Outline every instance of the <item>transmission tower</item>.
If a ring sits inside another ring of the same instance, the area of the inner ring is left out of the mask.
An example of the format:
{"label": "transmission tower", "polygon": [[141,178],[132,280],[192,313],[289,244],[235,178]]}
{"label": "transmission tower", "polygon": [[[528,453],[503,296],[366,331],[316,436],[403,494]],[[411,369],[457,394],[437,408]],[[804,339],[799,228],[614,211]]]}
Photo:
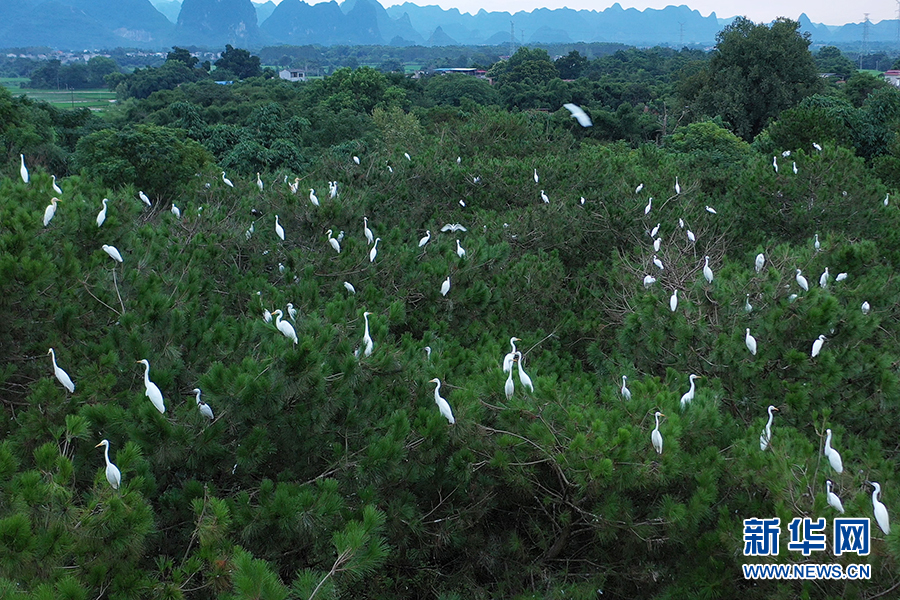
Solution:
{"label": "transmission tower", "polygon": [[862,69],[863,56],[867,56],[868,52],[869,26],[870,26],[869,13],[864,13],[863,33],[862,50],[860,54],[859,61],[859,69]]}
{"label": "transmission tower", "polygon": [[897,0],[897,43],[899,49],[900,47],[900,0]]}
{"label": "transmission tower", "polygon": [[[684,47],[684,24],[683,22],[679,22],[679,50]],[[896,0],[899,2],[900,4],[900,0]]]}

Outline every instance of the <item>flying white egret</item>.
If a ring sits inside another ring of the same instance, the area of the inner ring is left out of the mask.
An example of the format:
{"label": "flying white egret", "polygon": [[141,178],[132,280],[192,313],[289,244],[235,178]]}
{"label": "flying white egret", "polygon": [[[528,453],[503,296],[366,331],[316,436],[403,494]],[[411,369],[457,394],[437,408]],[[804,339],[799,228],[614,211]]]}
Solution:
{"label": "flying white egret", "polygon": [[829,461],[829,463],[836,473],[841,474],[843,471],[842,459],[838,451],[832,447],[831,443],[832,437],[832,431],[830,428],[826,430],[826,438],[823,453]]}
{"label": "flying white egret", "polygon": [[536,169],[534,169],[533,178],[535,183],[539,183],[539,176]]}
{"label": "flying white egret", "polygon": [[26,167],[23,154],[20,154],[20,175],[24,183],[28,184],[30,179],[28,170]]}
{"label": "flying white egret", "polygon": [[644,184],[642,183],[638,185],[635,190],[635,194],[639,194],[642,190],[644,186]]}
{"label": "flying white egret", "polygon": [[632,394],[630,390],[627,386],[627,376],[623,374],[622,379],[622,385],[620,391],[623,397],[626,401],[630,401],[632,397]]}
{"label": "flying white egret", "polygon": [[809,291],[809,287],[807,279],[802,275],[802,271],[800,269],[796,269],[796,279],[797,284],[805,291]]}
{"label": "flying white egret", "polygon": [[175,217],[179,219],[181,218],[181,212],[179,208],[173,203],[170,209],[170,210]]}
{"label": "flying white egret", "polygon": [[680,195],[681,192],[681,188],[678,181],[678,177],[676,175],[674,189],[675,189],[676,195]]}
{"label": "flying white egret", "polygon": [[713,272],[709,266],[709,256],[705,256],[705,264],[703,268],[703,274],[708,283],[712,283],[714,276]]}
{"label": "flying white egret", "polygon": [[751,354],[755,356],[757,352],[757,344],[756,340],[750,333],[750,329],[746,327],[745,343],[747,347]]}
{"label": "flying white egret", "polygon": [[652,260],[653,264],[659,268],[660,270],[664,270],[664,266],[660,259],[656,256],[658,255],[653,255]]}
{"label": "flying white egret", "polygon": [[655,415],[655,427],[651,434],[651,438],[652,444],[657,453],[661,455],[663,448],[663,439],[661,434],[659,430],[659,416],[666,416],[661,412],[656,410]]}
{"label": "flying white egret", "polygon": [[761,272],[765,264],[765,257],[763,253],[759,253],[756,257],[755,262],[755,269],[757,273]]}
{"label": "flying white egret", "polygon": [[773,405],[768,406],[768,420],[764,429],[761,434],[759,439],[761,451],[765,451],[768,447],[772,438],[772,432],[771,428],[774,420],[774,411],[778,411],[779,409]]}
{"label": "flying white egret", "polygon": [[150,367],[149,363],[146,359],[142,359],[135,362],[145,365],[144,381],[145,389],[145,394],[151,401],[156,408],[161,413],[165,413],[166,408],[164,404],[163,396],[157,385],[151,381],[149,377],[149,373]]}
{"label": "flying white egret", "polygon": [[46,227],[53,218],[56,212],[57,204],[60,200],[55,197],[53,197],[50,204],[45,209],[43,217],[43,225]]}
{"label": "flying white egret", "polygon": [[456,223],[458,224],[446,224],[441,228],[441,232],[445,232],[449,231],[453,232],[460,231],[466,232],[468,230],[463,225]]}
{"label": "flying white egret", "polygon": [[435,402],[439,408],[441,415],[445,417],[451,425],[455,424],[455,420],[449,403],[443,398],[439,394],[441,383],[437,377],[429,381],[431,383],[435,383],[436,387],[434,393]]}
{"label": "flying white egret", "polygon": [[299,341],[296,333],[292,325],[287,320],[282,320],[283,312],[279,309],[272,311],[272,314],[275,319],[276,328],[286,337],[292,340],[294,345],[297,345]]}
{"label": "flying white egret", "polygon": [[229,180],[226,176],[225,171],[222,171],[222,179],[225,184],[230,187],[233,188],[234,186],[230,179]]}
{"label": "flying white egret", "polygon": [[102,207],[96,218],[97,226],[100,227],[105,222],[107,211],[108,198],[103,198],[102,203]]}
{"label": "flying white egret", "polygon": [[199,388],[195,388],[191,391],[196,394],[196,403],[199,408],[201,414],[205,417],[210,420],[214,420],[214,415],[212,410],[210,406],[206,403],[201,400],[201,391]]}
{"label": "flying white egret", "polygon": [[643,282],[644,287],[647,288],[657,281],[657,279],[653,277],[654,276],[648,274],[644,277]]}
{"label": "flying white egret", "polygon": [[356,291],[354,287],[351,283],[345,281],[343,285],[344,285],[345,289],[350,293],[355,295]]}
{"label": "flying white egret", "polygon": [[832,486],[833,484],[831,480],[826,480],[826,491],[827,503],[841,514],[845,512],[841,501],[839,497],[832,491]]}
{"label": "flying white egret", "polygon": [[352,158],[354,162],[356,165],[360,165],[360,160],[358,156],[353,156]]}
{"label": "flying white egret", "polygon": [[511,351],[505,355],[503,362],[503,371],[507,372],[511,371],[512,367],[515,357],[517,351],[515,343],[517,341],[521,341],[520,338],[515,337],[511,337],[509,341],[511,346]]}
{"label": "flying white egret", "polygon": [[679,290],[675,289],[670,297],[669,301],[669,305],[671,312],[676,312],[678,304],[678,299],[677,294]]}
{"label": "flying white egret", "polygon": [[516,356],[518,360],[515,361],[517,365],[518,373],[520,382],[524,387],[529,389],[531,393],[534,393],[534,389],[533,384],[531,379],[524,371],[522,367],[522,355],[521,351],[517,351]]}
{"label": "flying white egret", "polygon": [[275,218],[275,231],[279,238],[283,241],[285,240],[285,235],[284,228],[280,225],[279,221],[279,217],[276,213]]}
{"label": "flying white egret", "polygon": [[659,230],[661,225],[659,222],[651,231],[650,234],[651,237],[655,237]]}
{"label": "flying white egret", "polygon": [[829,271],[827,266],[822,274],[819,279],[819,283],[820,287],[825,288],[827,287],[830,276]]}
{"label": "flying white egret", "polygon": [[659,250],[661,246],[661,238],[656,238],[653,243],[654,249],[655,252],[659,252]]}
{"label": "flying white egret", "polygon": [[320,204],[318,198],[315,193],[314,189],[310,188],[309,195],[309,199],[313,205],[318,206],[316,207],[320,206]]}
{"label": "flying white egret", "polygon": [[712,214],[717,214],[717,211],[713,208],[707,205],[706,204],[705,209],[706,211]]}
{"label": "flying white egret", "polygon": [[328,241],[332,248],[338,253],[342,252],[341,251],[340,243],[336,238],[332,237],[333,229],[327,230],[327,235]]}
{"label": "flying white egret", "polygon": [[258,172],[256,173],[257,181],[256,179],[257,186],[260,192],[263,192],[264,188],[264,184],[260,177],[260,173]]}
{"label": "flying white egret", "polygon": [[440,288],[440,292],[442,296],[446,296],[450,289],[451,282],[450,281],[450,277],[448,276],[442,283]]}
{"label": "flying white egret", "polygon": [[429,242],[431,235],[430,230],[426,230],[426,235],[421,238],[418,243],[418,247],[423,247]]}
{"label": "flying white egret", "polygon": [[105,439],[95,446],[95,448],[102,446],[104,446],[104,453],[106,465],[105,474],[108,482],[114,490],[118,490],[121,484],[121,473],[117,466],[110,461],[109,456],[109,441]]}
{"label": "flying white egret", "polygon": [[875,482],[868,482],[873,486],[874,490],[872,494],[873,509],[876,521],[886,536],[890,533],[889,517],[885,506],[878,498],[881,491],[881,487],[879,483]]}
{"label": "flying white egret", "polygon": [[811,357],[815,358],[820,352],[823,346],[825,339],[826,339],[824,335],[820,335],[813,343],[811,351]]}
{"label": "flying white egret", "polygon": [[796,162],[792,161],[792,168],[793,172],[795,175],[798,174],[798,166],[797,168]]}
{"label": "flying white egret", "polygon": [[749,294],[746,294],[745,304],[744,311],[748,313],[752,312],[753,308],[753,307],[749,301]]}
{"label": "flying white egret", "polygon": [[374,263],[374,261],[377,255],[377,245],[380,240],[380,238],[376,238],[374,241],[372,249],[370,251],[369,255],[370,263]]}
{"label": "flying white egret", "polygon": [[367,241],[367,245],[374,243],[374,237],[372,232],[367,223],[367,218],[368,217],[364,216],[364,234]]}
{"label": "flying white egret", "polygon": [[55,359],[55,353],[52,347],[48,351],[48,353],[51,357],[55,376],[62,385],[67,389],[69,393],[73,393],[75,388],[74,384],[67,372],[58,366]]}
{"label": "flying white egret", "polygon": [[577,105],[572,103],[566,103],[562,106],[565,108],[571,113],[571,117],[576,119],[581,126],[586,128],[592,126],[592,121],[585,111]]}
{"label": "flying white egret", "polygon": [[457,238],[456,243],[457,247],[456,252],[459,258],[466,258],[466,251],[465,249],[461,247],[459,240]]}
{"label": "flying white egret", "polygon": [[544,203],[547,204],[549,203],[549,199],[544,190],[541,190],[540,193],[541,198]]}
{"label": "flying white egret", "polygon": [[817,252],[820,250],[820,246],[821,246],[818,236],[817,232],[814,236],[814,247]]}
{"label": "flying white egret", "polygon": [[510,368],[508,372],[508,376],[505,385],[504,389],[507,400],[511,399],[514,393],[513,370]]}
{"label": "flying white egret", "polygon": [[102,244],[102,250],[108,254],[112,258],[117,262],[122,263],[123,259],[120,253],[116,247],[110,245]]}
{"label": "flying white egret", "polygon": [[861,306],[861,310],[863,314],[863,315],[867,315],[870,311],[870,306],[868,302],[864,301]]}
{"label": "flying white egret", "polygon": [[364,318],[365,324],[363,340],[364,348],[364,352],[365,356],[371,356],[374,346],[373,340],[370,335],[369,326],[368,316],[373,313],[368,312],[364,312]]}
{"label": "flying white egret", "polygon": [[687,229],[686,232],[687,237],[691,243],[695,243],[696,242],[696,238],[693,232],[689,229]]}
{"label": "flying white egret", "polygon": [[849,275],[845,272],[841,272],[840,274],[839,272],[835,278],[835,282],[839,282],[843,281],[848,278],[846,277]]}
{"label": "flying white egret", "polygon": [[57,184],[55,175],[52,175],[52,187],[55,193],[59,195],[62,195],[62,191],[58,184]]}
{"label": "flying white egret", "polygon": [[687,404],[691,403],[694,398],[696,389],[695,386],[695,379],[700,378],[700,376],[693,374],[689,375],[690,386],[689,390],[684,394],[682,396],[680,400],[681,408],[684,409]]}

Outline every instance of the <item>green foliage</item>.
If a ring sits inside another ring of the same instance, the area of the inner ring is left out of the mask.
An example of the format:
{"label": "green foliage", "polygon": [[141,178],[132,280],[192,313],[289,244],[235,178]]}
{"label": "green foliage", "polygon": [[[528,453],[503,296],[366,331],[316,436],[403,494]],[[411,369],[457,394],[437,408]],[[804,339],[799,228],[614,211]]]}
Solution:
{"label": "green foliage", "polygon": [[235,48],[227,43],[225,49],[220,58],[214,64],[216,68],[215,78],[219,80],[236,78],[241,79],[260,76],[262,73],[260,66],[260,58],[251,54],[246,49]]}

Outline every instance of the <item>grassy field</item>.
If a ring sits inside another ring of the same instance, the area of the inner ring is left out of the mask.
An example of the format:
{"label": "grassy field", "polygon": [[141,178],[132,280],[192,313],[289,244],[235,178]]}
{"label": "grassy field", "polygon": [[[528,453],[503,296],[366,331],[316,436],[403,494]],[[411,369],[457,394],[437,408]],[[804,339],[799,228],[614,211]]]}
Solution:
{"label": "grassy field", "polygon": [[104,89],[82,90],[43,90],[20,88],[20,84],[29,82],[27,78],[0,78],[0,84],[8,88],[15,95],[24,94],[33,99],[45,101],[63,108],[89,108],[93,110],[100,110],[109,106],[111,101],[115,99],[115,93]]}

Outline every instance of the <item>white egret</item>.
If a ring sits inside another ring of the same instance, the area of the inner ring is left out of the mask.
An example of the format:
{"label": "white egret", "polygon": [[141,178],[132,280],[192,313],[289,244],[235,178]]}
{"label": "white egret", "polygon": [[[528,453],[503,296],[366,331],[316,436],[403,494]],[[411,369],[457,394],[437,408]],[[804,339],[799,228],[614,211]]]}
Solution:
{"label": "white egret", "polygon": [[283,228],[279,222],[279,217],[276,213],[275,218],[275,231],[279,238],[283,241],[285,240],[285,233]]}
{"label": "white egret", "polygon": [[889,202],[889,193],[887,193],[883,201],[883,204],[885,207],[888,206]]}
{"label": "white egret", "polygon": [[343,284],[345,288],[349,293],[353,294],[357,293],[354,287],[351,283],[345,281]]}
{"label": "white egret", "polygon": [[842,459],[838,451],[832,447],[831,443],[832,437],[832,429],[826,429],[826,438],[823,453],[829,461],[829,463],[836,473],[841,474],[843,471]]}
{"label": "white egret", "polygon": [[652,197],[650,197],[646,206],[645,205],[644,214],[647,215],[651,211],[652,207]]}
{"label": "white egret", "polygon": [[786,150],[781,153],[782,157],[784,157],[786,158],[791,156],[791,152],[790,150]]}
{"label": "white egret", "polygon": [[365,356],[371,356],[374,346],[373,340],[370,335],[368,317],[373,313],[368,312],[364,312],[364,318],[365,324],[363,340],[364,348],[364,352]]}
{"label": "white egret", "polygon": [[763,253],[759,253],[755,259],[755,269],[757,273],[761,272],[765,264],[765,257]]}
{"label": "white egret", "polygon": [[867,315],[870,311],[870,306],[868,302],[864,301],[861,306],[861,310],[863,314],[863,315]]}
{"label": "white egret", "polygon": [[678,223],[679,221],[679,228],[680,228],[684,229],[685,225],[685,224],[682,218],[679,218]]}
{"label": "white egret", "polygon": [[655,252],[659,252],[661,245],[661,238],[656,238],[654,241],[653,245],[654,249]]}
{"label": "white egret", "polygon": [[793,172],[795,175],[798,174],[798,166],[797,168],[796,162],[792,161],[792,168]]}
{"label": "white egret", "polygon": [[28,170],[26,167],[23,154],[20,154],[20,175],[24,183],[28,184],[30,179]]}
{"label": "white egret", "polygon": [[456,252],[459,258],[464,259],[462,258],[466,258],[466,251],[465,249],[461,247],[459,240],[457,238],[456,243],[457,247]]}
{"label": "white egret", "polygon": [[802,272],[800,269],[796,269],[796,281],[800,288],[801,288],[805,291],[809,290],[808,282],[804,276],[802,276]]}
{"label": "white egret", "polygon": [[746,294],[745,304],[744,311],[748,313],[752,312],[753,308],[753,307],[749,301],[749,294]]}
{"label": "white egret", "polygon": [[263,314],[263,318],[266,323],[271,323],[272,317],[271,313],[268,309],[264,309]]}
{"label": "white egret", "polygon": [[309,195],[309,199],[313,205],[318,206],[316,207],[320,206],[320,204],[318,198],[315,193],[314,189],[310,188]]}
{"label": "white egret", "polygon": [[835,282],[839,282],[843,281],[847,279],[848,275],[845,271],[840,273],[839,272],[835,278]]}
{"label": "white egret", "polygon": [[703,268],[703,274],[708,283],[712,283],[714,276],[713,272],[709,266],[709,257],[705,255],[705,264]]}
{"label": "white egret", "polygon": [[354,162],[356,165],[360,165],[360,160],[358,156],[353,156],[352,158]]}
{"label": "white egret", "polygon": [[592,121],[585,111],[577,105],[572,103],[566,103],[562,106],[565,108],[571,113],[571,117],[576,119],[581,126],[586,128],[592,126]]}
{"label": "white egret", "polygon": [[298,312],[296,308],[294,307],[292,303],[288,303],[287,306],[287,312],[289,317],[292,321],[296,321],[296,319]]}
{"label": "white egret", "polygon": [[374,261],[377,255],[377,245],[380,240],[380,238],[376,238],[374,241],[372,249],[370,250],[369,257],[370,263],[374,263]]}
{"label": "white egret", "polygon": [[114,490],[118,490],[121,484],[121,473],[117,466],[110,461],[109,456],[109,441],[105,439],[95,446],[95,448],[102,446],[104,446],[104,453],[106,465],[105,474],[108,482]]}
{"label": "white egret", "polygon": [[441,232],[453,231],[451,232],[461,231],[465,232],[468,230],[463,225],[456,223],[458,224],[446,224],[441,228]]}
{"label": "white egret", "polygon": [[651,275],[646,275],[643,280],[643,284],[646,289],[658,280]]}
{"label": "white egret", "polygon": [[675,189],[676,195],[680,195],[681,192],[681,188],[678,181],[678,177],[676,175],[674,189]]}
{"label": "white egret", "polygon": [[504,386],[505,393],[507,400],[511,399],[514,393],[513,370],[510,368],[508,372],[508,376]]}
{"label": "white egret", "polygon": [[622,385],[620,391],[625,401],[630,401],[632,397],[632,394],[630,390],[627,386],[627,376],[623,374],[622,379]]}
{"label": "white egret", "polygon": [[651,237],[655,237],[659,230],[661,225],[659,222],[651,231],[650,234]]}
{"label": "white egret", "polygon": [[534,169],[533,178],[535,183],[539,183],[539,177],[536,169]]}
{"label": "white egret", "polygon": [[296,333],[292,325],[287,320],[282,320],[283,312],[279,309],[272,311],[273,317],[274,315],[276,328],[286,337],[292,340],[294,345],[297,345],[299,341]]}
{"label": "white egret", "polygon": [[69,393],[73,393],[75,388],[74,384],[67,372],[58,366],[55,359],[55,353],[52,347],[48,351],[48,353],[51,357],[55,376],[62,385],[67,389]]}
{"label": "white egret", "polygon": [[458,156],[456,160],[457,164],[460,165],[461,163],[461,156]]}
{"label": "white egret", "polygon": [[638,185],[635,190],[635,194],[639,194],[642,190],[644,186],[644,184],[642,183]]}
{"label": "white egret", "polygon": [[257,179],[256,183],[258,188],[260,192],[263,192],[264,188],[264,184],[260,177],[260,173],[258,171],[256,174]]}
{"label": "white egret", "polygon": [[43,225],[46,227],[55,215],[57,204],[60,200],[55,197],[53,197],[50,204],[46,207],[43,217]]}
{"label": "white egret", "polygon": [[421,238],[418,243],[418,247],[423,247],[429,242],[431,235],[430,230],[426,230],[426,235]]}
{"label": "white egret", "polygon": [[521,351],[517,351],[516,354],[518,360],[516,361],[520,383],[531,391],[531,393],[534,393],[534,389],[533,384],[531,379],[524,371],[522,367],[522,355]]}
{"label": "white egret", "polygon": [[252,222],[250,226],[245,232],[245,237],[248,241],[251,238],[255,230],[254,222],[253,224]]}
{"label": "white egret", "polygon": [[214,415],[212,410],[210,406],[206,403],[201,400],[201,391],[199,388],[195,388],[191,391],[196,394],[196,403],[199,409],[201,414],[205,417],[210,420],[214,420]]}
{"label": "white egret", "polygon": [[689,375],[690,387],[688,391],[684,394],[682,396],[680,400],[681,408],[684,409],[687,404],[691,403],[694,398],[696,390],[695,385],[695,379],[700,378],[700,376],[693,374]]}
{"label": "white egret", "polygon": [[292,193],[296,195],[298,193],[299,187],[299,177],[297,177],[293,182],[289,184],[289,187]]}
{"label": "white egret", "polygon": [[517,351],[515,343],[517,341],[521,341],[520,338],[515,337],[511,337],[509,341],[511,346],[511,351],[505,355],[503,362],[503,368],[502,366],[504,372],[510,372],[514,361],[515,357]]}
{"label": "white egret", "polygon": [[367,218],[368,217],[364,216],[364,234],[367,241],[367,245],[374,243],[374,237],[372,232],[367,223]]}
{"label": "white egret", "polygon": [[540,193],[541,198],[544,203],[547,204],[549,203],[549,199],[544,190],[541,190]]}
{"label": "white egret", "polygon": [[179,219],[181,218],[181,212],[179,208],[173,203],[170,209],[170,210],[175,217]]}
{"label": "white egret", "polygon": [[586,201],[584,197],[582,197],[584,196],[580,197],[580,204],[583,205],[584,205]]}
{"label": "white egret", "polygon": [[96,218],[97,226],[100,227],[105,222],[107,211],[108,198],[103,198],[102,203],[102,207]]}
{"label": "white egret", "polygon": [[279,274],[280,273],[284,273],[286,269],[284,265],[283,264],[279,262],[278,265]]}
{"label": "white egret", "polygon": [[751,354],[755,356],[757,353],[757,344],[756,340],[750,333],[750,329],[746,327],[745,343],[747,347]]}
{"label": "white egret", "polygon": [[450,281],[450,277],[448,276],[443,282],[441,285],[440,292],[442,296],[446,296],[450,289],[451,282]]}
{"label": "white egret", "polygon": [[434,393],[435,402],[439,408],[441,415],[445,417],[451,425],[455,424],[455,420],[449,403],[443,398],[439,394],[441,383],[438,378],[431,379],[429,383],[435,383],[436,387]]}
{"label": "white egret", "polygon": [[839,497],[832,491],[832,485],[833,485],[831,480],[826,480],[826,491],[827,503],[841,514],[845,512],[841,501]]}
{"label": "white egret", "polygon": [[768,406],[768,420],[764,429],[761,434],[759,439],[761,451],[765,451],[768,447],[772,438],[772,432],[771,428],[774,420],[774,411],[778,411],[779,409],[773,405]]}
{"label": "white egret", "polygon": [[656,410],[655,415],[655,427],[651,434],[651,438],[652,444],[657,453],[661,455],[663,448],[663,439],[661,434],[659,430],[659,416],[666,416],[661,412]]}
{"label": "white egret", "polygon": [[52,175],[52,187],[55,193],[59,195],[62,195],[62,191],[61,189],[56,182],[56,178],[55,175]]}
{"label": "white egret", "polygon": [[336,238],[332,237],[333,229],[327,230],[327,235],[328,241],[332,248],[338,253],[342,252],[341,251],[340,243]]}
{"label": "white egret", "polygon": [[411,158],[408,152],[404,152],[404,157],[409,161],[411,161]]}
{"label": "white egret", "polygon": [[820,250],[820,243],[817,232],[814,236],[814,247],[817,252]]}
{"label": "white egret", "polygon": [[334,181],[329,183],[329,198],[333,199],[337,198],[339,194],[338,187],[338,182]]}
{"label": "white egret", "polygon": [[823,346],[825,339],[826,339],[824,335],[820,335],[813,343],[811,351],[811,357],[815,358],[820,352]]}
{"label": "white egret", "polygon": [[677,294],[679,290],[675,289],[670,297],[669,301],[669,305],[671,312],[676,312],[678,304],[678,299]]}
{"label": "white egret", "polygon": [[660,270],[664,270],[664,268],[663,264],[659,258],[655,255],[653,255],[652,260],[653,264],[659,268]]}
{"label": "white egret", "polygon": [[868,482],[873,486],[874,490],[872,494],[873,509],[876,521],[886,536],[890,533],[889,517],[885,506],[878,498],[881,491],[881,487],[879,483],[875,482]]}
{"label": "white egret", "polygon": [[686,232],[687,237],[691,243],[695,243],[696,242],[696,238],[693,232],[689,229],[687,229]]}
{"label": "white egret", "polygon": [[713,208],[707,205],[706,204],[705,209],[706,211],[712,214],[717,214],[717,211]]}
{"label": "white egret", "polygon": [[149,363],[146,359],[142,359],[135,362],[145,365],[144,381],[145,389],[145,394],[151,401],[156,408],[161,413],[165,413],[166,408],[164,404],[163,396],[157,385],[151,381],[149,377],[149,373],[150,367]]}
{"label": "white egret", "polygon": [[108,254],[112,258],[117,262],[122,263],[123,259],[120,253],[116,247],[110,245],[102,244],[102,250]]}
{"label": "white egret", "polygon": [[466,204],[464,200],[459,200],[459,203],[461,207],[466,207]]}
{"label": "white egret", "polygon": [[142,202],[146,205],[151,207],[151,202],[149,198],[143,191],[139,191],[139,197]]}
{"label": "white egret", "polygon": [[777,155],[775,156],[773,156],[773,167],[776,174],[778,172]]}
{"label": "white egret", "polygon": [[819,286],[826,289],[830,276],[827,266],[822,274],[819,279]]}
{"label": "white egret", "polygon": [[432,350],[430,346],[426,346],[424,349],[426,353],[426,360],[429,360],[430,362],[430,357]]}
{"label": "white egret", "polygon": [[225,184],[230,187],[233,188],[234,186],[230,179],[229,180],[226,176],[225,171],[222,171],[222,179]]}
{"label": "white egret", "polygon": [[795,293],[793,293],[789,295],[788,299],[789,303],[793,303],[798,297],[799,296]]}

